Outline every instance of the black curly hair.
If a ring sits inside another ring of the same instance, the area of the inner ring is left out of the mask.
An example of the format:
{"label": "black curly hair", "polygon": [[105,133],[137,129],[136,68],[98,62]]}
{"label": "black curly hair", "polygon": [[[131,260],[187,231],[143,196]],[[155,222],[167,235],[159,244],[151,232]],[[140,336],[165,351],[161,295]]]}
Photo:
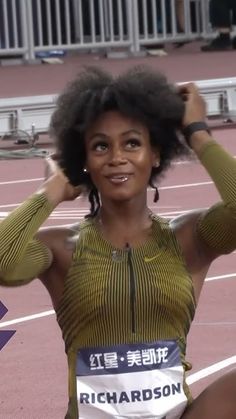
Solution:
{"label": "black curly hair", "polygon": [[56,108],[51,119],[49,131],[51,136],[55,141],[60,165],[73,185],[85,184],[87,188],[91,206],[89,216],[94,217],[100,208],[99,194],[88,173],[84,172],[86,157],[84,140],[86,131],[101,113],[112,110],[117,110],[126,116],[137,119],[149,128],[151,145],[160,149],[160,166],[152,168],[149,185],[156,190],[154,201],[157,201],[159,196],[155,181],[166,169],[175,157],[188,154],[189,150],[181,138],[180,131],[185,106],[174,85],[169,83],[164,75],[145,66],[137,66],[116,77],[96,67],[86,67],[66,88],[58,98]]}

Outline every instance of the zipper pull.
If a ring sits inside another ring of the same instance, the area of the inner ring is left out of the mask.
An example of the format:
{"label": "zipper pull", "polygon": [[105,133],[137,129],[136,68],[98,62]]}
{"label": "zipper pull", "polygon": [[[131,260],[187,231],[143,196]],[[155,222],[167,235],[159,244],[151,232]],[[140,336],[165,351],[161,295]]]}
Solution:
{"label": "zipper pull", "polygon": [[129,243],[127,242],[125,246],[125,251],[126,251],[128,256],[128,260],[130,260],[131,256],[131,247]]}

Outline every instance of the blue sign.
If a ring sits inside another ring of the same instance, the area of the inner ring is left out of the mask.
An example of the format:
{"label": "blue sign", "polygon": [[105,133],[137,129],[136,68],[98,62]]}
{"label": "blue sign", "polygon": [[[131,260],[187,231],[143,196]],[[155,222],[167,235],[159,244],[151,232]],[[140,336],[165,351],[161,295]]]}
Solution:
{"label": "blue sign", "polygon": [[161,341],[147,343],[129,344],[124,344],[113,346],[104,347],[86,348],[80,349],[78,353],[76,370],[77,376],[101,375],[110,374],[120,374],[157,369],[165,369],[175,367],[181,365],[180,353],[179,348],[175,340],[165,340]]}

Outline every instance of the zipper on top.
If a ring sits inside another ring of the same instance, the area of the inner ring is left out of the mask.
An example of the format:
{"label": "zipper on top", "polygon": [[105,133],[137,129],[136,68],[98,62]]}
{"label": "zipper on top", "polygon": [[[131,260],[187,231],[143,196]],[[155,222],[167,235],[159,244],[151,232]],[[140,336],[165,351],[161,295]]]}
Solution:
{"label": "zipper on top", "polygon": [[128,258],[129,278],[130,284],[130,300],[131,320],[131,327],[132,333],[135,333],[135,328],[136,330],[135,323],[135,299],[136,287],[135,278],[132,261],[132,251],[130,246],[128,242],[126,245],[126,249]]}

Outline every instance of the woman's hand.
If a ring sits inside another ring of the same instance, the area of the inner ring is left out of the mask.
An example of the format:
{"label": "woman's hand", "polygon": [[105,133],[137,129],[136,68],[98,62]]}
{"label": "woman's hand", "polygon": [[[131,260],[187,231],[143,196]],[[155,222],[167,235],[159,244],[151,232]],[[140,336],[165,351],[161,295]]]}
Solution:
{"label": "woman's hand", "polygon": [[[197,87],[194,83],[188,83],[180,87],[179,92],[183,99],[185,103],[185,111],[184,116],[182,122],[182,127],[186,142],[192,148],[196,154],[200,156],[201,151],[203,146],[211,140],[212,142],[212,138],[209,130],[206,123],[204,124],[206,120],[206,104]],[[199,123],[197,129],[195,124],[195,130],[186,133],[186,129],[189,131],[189,127],[193,123]]]}
{"label": "woman's hand", "polygon": [[48,199],[53,205],[57,206],[61,202],[69,200],[73,200],[79,196],[86,188],[82,185],[74,186],[69,182],[69,180],[63,172],[58,163],[57,164],[58,159],[56,154],[53,154],[45,159],[46,164],[45,171],[45,180],[43,184],[38,193],[45,193]]}
{"label": "woman's hand", "polygon": [[205,101],[202,96],[201,96],[197,87],[194,83],[183,84],[179,89],[179,92],[183,99],[185,103],[185,111],[182,123],[183,128],[189,125],[194,122],[206,121],[206,105]]}

